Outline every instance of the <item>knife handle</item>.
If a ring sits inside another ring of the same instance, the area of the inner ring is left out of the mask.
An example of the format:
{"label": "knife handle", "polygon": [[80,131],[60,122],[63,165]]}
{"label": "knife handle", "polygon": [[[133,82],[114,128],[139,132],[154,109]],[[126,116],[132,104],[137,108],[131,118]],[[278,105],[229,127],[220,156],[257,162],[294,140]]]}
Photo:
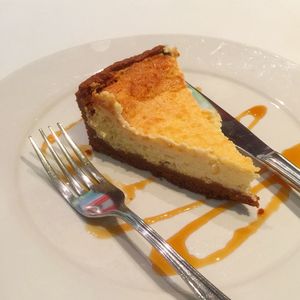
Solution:
{"label": "knife handle", "polygon": [[277,173],[295,189],[299,192],[300,192],[300,169],[293,164],[279,153],[275,151],[266,154],[258,155],[257,158],[259,159],[269,167],[269,168]]}

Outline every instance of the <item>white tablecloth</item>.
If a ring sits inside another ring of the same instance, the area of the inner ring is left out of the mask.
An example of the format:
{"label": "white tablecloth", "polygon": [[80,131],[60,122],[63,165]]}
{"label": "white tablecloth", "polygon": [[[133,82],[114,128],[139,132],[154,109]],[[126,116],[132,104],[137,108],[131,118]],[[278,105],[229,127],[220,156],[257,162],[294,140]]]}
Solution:
{"label": "white tablecloth", "polygon": [[0,57],[0,79],[19,68],[37,59],[61,50],[95,40],[134,35],[164,33],[178,33],[210,36],[232,40],[269,50],[296,62],[300,64],[300,0],[294,0],[218,0],[148,0],[124,0],[117,1],[87,0],[83,1],[61,0],[0,0],[0,34],[1,38]]}

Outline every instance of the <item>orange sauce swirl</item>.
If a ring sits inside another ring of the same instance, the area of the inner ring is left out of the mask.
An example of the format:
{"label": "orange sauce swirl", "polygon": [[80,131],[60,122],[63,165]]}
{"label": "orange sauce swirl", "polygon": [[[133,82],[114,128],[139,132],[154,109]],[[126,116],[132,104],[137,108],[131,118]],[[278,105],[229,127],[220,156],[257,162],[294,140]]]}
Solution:
{"label": "orange sauce swirl", "polygon": [[[231,238],[223,248],[217,250],[202,258],[196,257],[190,254],[186,246],[186,241],[189,236],[196,231],[223,212],[227,209],[234,206],[234,203],[228,202],[215,208],[214,208],[202,216],[196,219],[187,225],[167,240],[168,243],[176,250],[190,263],[196,268],[198,268],[220,261],[232,253],[244,242],[259,229],[266,220],[279,208],[280,204],[288,199],[289,193],[289,188],[284,185],[276,193],[266,207],[263,214],[259,214],[257,218],[252,221],[247,225],[239,228],[234,231]],[[152,249],[150,256],[155,271],[162,275],[168,275],[168,276],[176,274],[175,270],[171,266],[155,249]],[[252,192],[257,193],[263,189],[273,184],[278,182],[278,178],[274,175],[266,179],[252,188]]]}

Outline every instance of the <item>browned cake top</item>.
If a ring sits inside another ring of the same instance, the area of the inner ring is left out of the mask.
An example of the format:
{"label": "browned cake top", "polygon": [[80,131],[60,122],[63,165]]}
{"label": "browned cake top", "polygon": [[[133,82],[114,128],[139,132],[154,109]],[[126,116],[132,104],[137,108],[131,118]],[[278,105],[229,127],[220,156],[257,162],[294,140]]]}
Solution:
{"label": "browned cake top", "polygon": [[163,55],[165,46],[159,45],[150,50],[146,51],[141,54],[117,62],[104,69],[100,72],[92,76],[80,84],[78,92],[76,93],[77,99],[81,99],[88,98],[91,96],[93,90],[97,88],[98,93],[105,87],[112,84],[115,76],[115,72],[122,70],[129,67],[135,63],[140,62],[146,59],[156,55]]}
{"label": "browned cake top", "polygon": [[[177,144],[183,144],[190,148],[199,149],[207,149],[212,154],[234,161],[246,169],[255,170],[251,160],[241,155],[232,143],[221,132],[219,115],[213,112],[201,109],[186,86],[183,75],[177,64],[178,51],[162,46],[158,46],[153,49],[142,54],[114,64],[100,72],[81,84],[77,97],[85,96],[83,100],[78,100],[92,112],[94,109],[102,107],[114,113],[114,103],[118,103],[121,108],[122,117],[134,128],[146,135],[155,136],[162,136]],[[111,101],[104,101],[109,97]]]}

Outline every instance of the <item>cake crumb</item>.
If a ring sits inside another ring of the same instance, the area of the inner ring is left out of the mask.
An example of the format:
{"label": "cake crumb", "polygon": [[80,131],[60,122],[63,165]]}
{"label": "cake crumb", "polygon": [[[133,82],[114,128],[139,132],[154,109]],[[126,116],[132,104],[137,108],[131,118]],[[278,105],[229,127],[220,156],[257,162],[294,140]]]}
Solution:
{"label": "cake crumb", "polygon": [[85,153],[86,156],[90,159],[91,159],[93,155],[93,151],[91,146],[86,144],[81,144],[83,145],[79,145],[80,150]]}
{"label": "cake crumb", "polygon": [[264,214],[264,209],[263,208],[259,208],[257,211],[257,215],[261,215]]}

